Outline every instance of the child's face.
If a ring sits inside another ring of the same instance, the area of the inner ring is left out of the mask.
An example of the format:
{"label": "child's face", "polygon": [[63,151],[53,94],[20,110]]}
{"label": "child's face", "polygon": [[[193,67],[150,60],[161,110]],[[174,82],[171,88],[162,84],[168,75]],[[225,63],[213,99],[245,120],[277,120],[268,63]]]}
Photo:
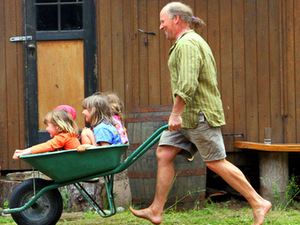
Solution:
{"label": "child's face", "polygon": [[86,121],[87,122],[91,122],[90,119],[90,111],[88,109],[84,109],[82,113],[85,117]]}
{"label": "child's face", "polygon": [[50,133],[50,137],[52,138],[56,135],[59,134],[59,133],[56,127],[52,125],[54,124],[51,123],[47,123],[47,125],[46,130]]}

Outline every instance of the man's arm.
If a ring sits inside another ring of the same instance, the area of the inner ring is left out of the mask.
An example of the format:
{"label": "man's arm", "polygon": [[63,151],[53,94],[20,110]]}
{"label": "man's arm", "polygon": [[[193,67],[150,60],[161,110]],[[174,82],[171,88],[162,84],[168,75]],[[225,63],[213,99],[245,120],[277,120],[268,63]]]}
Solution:
{"label": "man's arm", "polygon": [[173,107],[172,112],[169,119],[168,126],[169,124],[169,129],[171,132],[173,131],[180,130],[178,129],[182,128],[182,120],[181,115],[184,109],[185,105],[185,103],[183,99],[178,95],[177,95],[175,99],[175,101]]}

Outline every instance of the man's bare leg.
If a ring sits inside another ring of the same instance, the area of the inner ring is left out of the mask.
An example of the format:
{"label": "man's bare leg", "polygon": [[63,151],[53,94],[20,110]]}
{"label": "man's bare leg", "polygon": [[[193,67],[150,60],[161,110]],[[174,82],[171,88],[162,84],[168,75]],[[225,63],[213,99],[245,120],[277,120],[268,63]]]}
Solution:
{"label": "man's bare leg", "polygon": [[164,207],[165,202],[167,198],[168,193],[170,189],[175,175],[173,162],[176,156],[180,149],[176,148],[172,146],[159,146],[156,153],[158,164],[157,176],[156,191],[154,199],[152,204],[146,209],[136,210],[131,207],[130,208],[131,211],[135,216],[146,219],[155,224],[160,224],[162,220],[162,215]]}
{"label": "man's bare leg", "polygon": [[221,160],[209,162],[206,162],[207,167],[213,171],[221,176],[225,181],[246,198],[253,210],[254,220],[253,225],[258,225],[263,224],[264,219],[266,214],[267,214],[271,207],[271,203],[260,196],[253,188],[247,180],[242,172],[235,166],[229,162],[225,159]]}

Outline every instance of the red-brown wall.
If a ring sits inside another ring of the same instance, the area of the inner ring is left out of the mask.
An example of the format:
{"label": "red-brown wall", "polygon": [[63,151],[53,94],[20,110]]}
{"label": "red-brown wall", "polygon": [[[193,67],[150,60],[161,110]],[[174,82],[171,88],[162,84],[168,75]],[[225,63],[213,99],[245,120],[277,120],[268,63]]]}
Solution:
{"label": "red-brown wall", "polygon": [[[233,147],[233,141],[239,139],[254,141],[263,141],[263,133],[264,127],[271,126],[273,130],[273,142],[300,142],[300,136],[300,80],[300,18],[300,0],[189,0],[184,2],[192,6],[195,15],[203,19],[207,26],[201,31],[197,30],[207,41],[211,47],[217,62],[219,87],[221,91],[227,124],[223,128],[223,134],[243,134],[244,138],[236,138],[232,136],[225,136],[224,138],[228,152],[237,152]],[[168,50],[173,43],[165,39],[163,32],[159,32],[159,11],[169,0],[96,0],[97,22],[97,71],[99,91],[116,91],[124,101],[127,116],[138,108],[157,106],[163,107],[172,104],[168,68],[167,69]],[[23,17],[21,0],[6,1],[0,0],[0,129],[0,164],[3,170],[13,170],[26,168],[26,166],[11,159],[14,149],[25,147],[24,110],[24,83],[22,43],[15,43],[9,42],[9,37],[22,35]],[[153,32],[157,35],[146,35],[138,31],[139,28],[144,30]],[[232,162],[239,164],[240,157],[233,157]]]}

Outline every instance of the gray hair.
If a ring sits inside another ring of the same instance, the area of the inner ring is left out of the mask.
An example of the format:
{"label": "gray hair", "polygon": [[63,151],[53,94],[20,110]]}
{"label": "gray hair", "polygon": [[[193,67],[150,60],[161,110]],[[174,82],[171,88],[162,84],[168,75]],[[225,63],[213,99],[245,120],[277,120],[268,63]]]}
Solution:
{"label": "gray hair", "polygon": [[180,2],[169,2],[164,8],[168,13],[170,18],[173,19],[175,15],[178,15],[182,20],[187,22],[188,23],[194,25],[197,29],[197,27],[201,27],[205,26],[205,24],[203,20],[198,17],[194,17],[193,14],[192,8],[191,7]]}

